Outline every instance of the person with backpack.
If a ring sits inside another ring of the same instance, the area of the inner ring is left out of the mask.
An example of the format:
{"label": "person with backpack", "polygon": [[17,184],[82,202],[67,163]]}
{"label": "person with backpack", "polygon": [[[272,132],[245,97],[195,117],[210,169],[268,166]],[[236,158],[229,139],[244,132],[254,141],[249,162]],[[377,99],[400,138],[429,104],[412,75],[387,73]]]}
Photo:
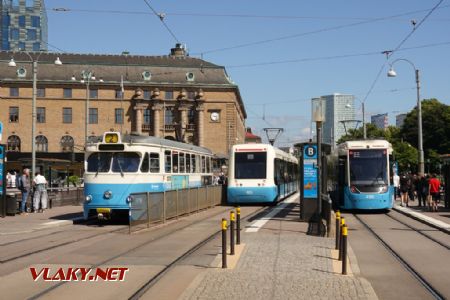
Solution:
{"label": "person with backpack", "polygon": [[26,208],[26,204],[30,190],[31,185],[30,184],[30,179],[29,174],[30,170],[28,168],[24,168],[22,176],[18,175],[16,179],[16,184],[17,188],[21,191],[22,195],[22,200],[20,206],[20,214],[27,214]]}

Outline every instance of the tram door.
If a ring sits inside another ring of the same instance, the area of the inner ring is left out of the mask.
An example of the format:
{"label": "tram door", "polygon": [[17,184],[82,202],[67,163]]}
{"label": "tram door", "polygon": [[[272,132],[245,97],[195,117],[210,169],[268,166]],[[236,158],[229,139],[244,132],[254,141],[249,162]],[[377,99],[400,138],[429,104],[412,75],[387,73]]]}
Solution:
{"label": "tram door", "polygon": [[345,202],[344,197],[344,192],[346,184],[346,168],[347,158],[344,156],[340,156],[338,159],[338,203],[339,201],[338,206],[343,206]]}

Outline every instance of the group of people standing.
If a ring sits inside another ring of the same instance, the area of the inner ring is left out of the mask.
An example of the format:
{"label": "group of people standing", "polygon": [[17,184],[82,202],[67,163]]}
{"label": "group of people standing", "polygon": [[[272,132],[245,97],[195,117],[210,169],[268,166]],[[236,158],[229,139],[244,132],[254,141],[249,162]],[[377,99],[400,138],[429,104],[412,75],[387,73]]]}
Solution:
{"label": "group of people standing", "polygon": [[396,187],[395,198],[400,197],[401,202],[401,206],[409,207],[409,201],[413,201],[417,198],[419,207],[428,207],[429,210],[436,212],[438,209],[438,204],[440,200],[440,190],[441,184],[436,174],[419,176],[415,174],[403,174],[400,178],[396,173],[393,179],[395,189]]}
{"label": "group of people standing", "polygon": [[16,173],[8,172],[7,178],[8,186],[10,187],[19,189],[21,193],[20,214],[27,215],[27,209],[26,204],[30,195],[32,198],[33,213],[44,212],[47,207],[48,198],[47,189],[47,181],[45,177],[38,172],[36,172],[33,181],[31,181],[30,174],[30,169],[25,168],[21,175]]}

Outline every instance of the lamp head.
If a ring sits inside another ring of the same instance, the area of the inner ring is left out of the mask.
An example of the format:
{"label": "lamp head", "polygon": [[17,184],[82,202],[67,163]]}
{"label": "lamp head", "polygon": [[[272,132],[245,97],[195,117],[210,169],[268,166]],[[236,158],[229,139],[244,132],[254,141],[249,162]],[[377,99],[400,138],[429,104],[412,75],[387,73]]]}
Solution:
{"label": "lamp head", "polygon": [[387,75],[389,77],[396,77],[397,75],[397,74],[393,68],[391,67],[388,72]]}
{"label": "lamp head", "polygon": [[351,108],[352,107],[350,103],[348,103],[344,106],[347,108]]}
{"label": "lamp head", "polygon": [[11,58],[10,62],[8,64],[9,67],[16,67],[16,64],[13,58]]}
{"label": "lamp head", "polygon": [[54,64],[60,66],[58,65],[62,65],[62,63],[59,57],[58,56],[54,62]]}

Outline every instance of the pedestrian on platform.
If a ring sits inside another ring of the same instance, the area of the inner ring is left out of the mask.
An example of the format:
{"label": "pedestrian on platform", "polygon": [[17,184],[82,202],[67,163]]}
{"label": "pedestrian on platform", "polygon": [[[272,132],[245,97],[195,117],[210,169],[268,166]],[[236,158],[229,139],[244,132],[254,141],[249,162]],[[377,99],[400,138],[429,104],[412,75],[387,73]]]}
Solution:
{"label": "pedestrian on platform", "polygon": [[[48,197],[47,192],[47,181],[45,177],[43,176],[38,172],[36,172],[34,180],[33,179],[34,193],[33,202],[34,212],[44,212],[45,209],[47,209],[47,201]],[[41,210],[39,210],[40,205],[41,203]]]}
{"label": "pedestrian on platform", "polygon": [[399,175],[395,173],[393,177],[394,193],[395,200],[396,200],[399,194],[400,184],[400,177]]}
{"label": "pedestrian on platform", "polygon": [[418,181],[417,188],[416,192],[417,192],[418,203],[418,207],[422,207],[422,202],[424,207],[428,206],[427,205],[428,185],[427,179],[426,179],[425,175],[421,175]]}
{"label": "pedestrian on platform", "polygon": [[407,207],[409,206],[408,201],[409,196],[408,194],[410,187],[410,183],[409,176],[408,176],[405,174],[404,173],[400,179],[400,183],[401,201],[401,206],[402,206],[406,205]]}
{"label": "pedestrian on platform", "polygon": [[16,187],[21,191],[22,195],[22,200],[20,206],[20,214],[24,214],[27,215],[26,204],[30,191],[30,187],[31,189],[29,174],[30,170],[26,167],[23,171],[22,175],[18,175],[18,177],[16,181]]}
{"label": "pedestrian on platform", "polygon": [[410,174],[409,178],[410,182],[408,192],[409,200],[411,201],[415,201],[416,189],[417,185],[417,181],[418,179],[416,174]]}
{"label": "pedestrian on platform", "polygon": [[440,182],[436,175],[437,174],[433,174],[431,179],[429,181],[429,191],[431,198],[431,211],[437,212],[438,210],[438,206],[437,206],[440,200]]}

